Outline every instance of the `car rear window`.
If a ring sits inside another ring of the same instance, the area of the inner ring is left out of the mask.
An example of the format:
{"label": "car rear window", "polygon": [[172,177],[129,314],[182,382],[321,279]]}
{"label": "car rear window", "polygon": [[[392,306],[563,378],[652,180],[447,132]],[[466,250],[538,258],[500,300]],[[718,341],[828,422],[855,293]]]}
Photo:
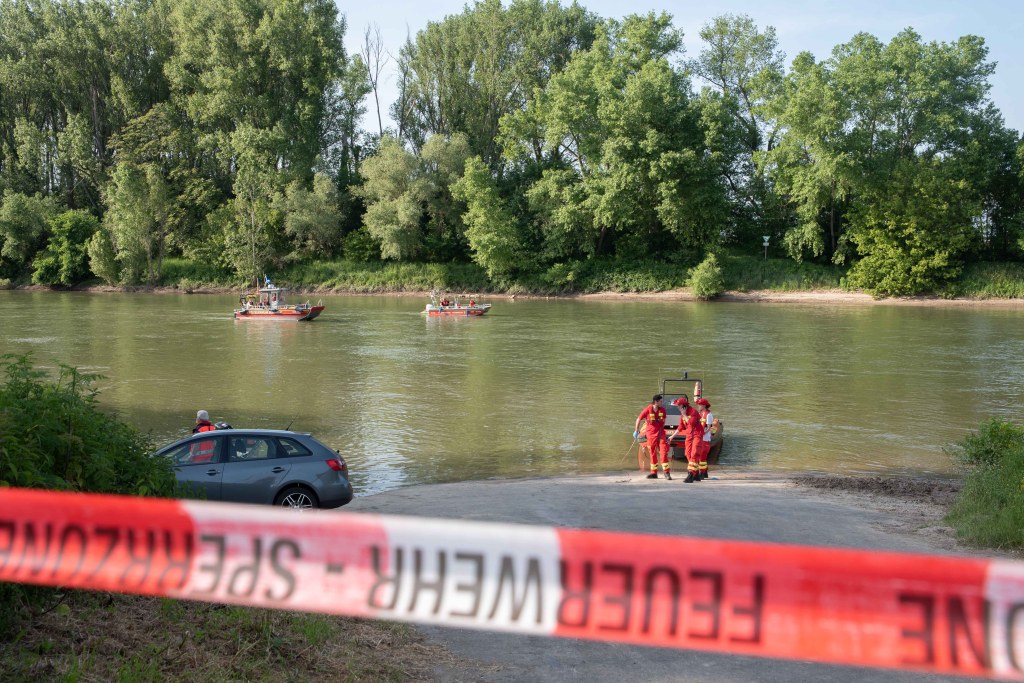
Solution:
{"label": "car rear window", "polygon": [[312,451],[300,443],[292,439],[286,438],[280,438],[278,441],[280,447],[279,452],[279,457],[299,457],[312,455]]}

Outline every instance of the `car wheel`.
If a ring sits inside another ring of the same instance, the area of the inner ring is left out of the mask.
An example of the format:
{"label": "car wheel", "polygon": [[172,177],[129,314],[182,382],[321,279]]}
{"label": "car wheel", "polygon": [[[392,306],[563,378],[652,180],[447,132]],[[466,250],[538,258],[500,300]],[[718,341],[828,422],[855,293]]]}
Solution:
{"label": "car wheel", "polygon": [[315,494],[308,490],[298,486],[293,486],[282,491],[277,497],[275,501],[275,505],[294,509],[312,509],[318,507],[318,502]]}

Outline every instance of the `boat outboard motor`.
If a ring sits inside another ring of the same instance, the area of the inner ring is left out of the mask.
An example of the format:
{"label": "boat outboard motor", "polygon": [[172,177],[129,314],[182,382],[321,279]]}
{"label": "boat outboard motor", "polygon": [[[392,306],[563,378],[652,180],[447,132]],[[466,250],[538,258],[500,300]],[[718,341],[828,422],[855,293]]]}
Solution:
{"label": "boat outboard motor", "polygon": [[233,429],[232,425],[222,421],[218,421],[214,425],[217,430],[228,429]]}

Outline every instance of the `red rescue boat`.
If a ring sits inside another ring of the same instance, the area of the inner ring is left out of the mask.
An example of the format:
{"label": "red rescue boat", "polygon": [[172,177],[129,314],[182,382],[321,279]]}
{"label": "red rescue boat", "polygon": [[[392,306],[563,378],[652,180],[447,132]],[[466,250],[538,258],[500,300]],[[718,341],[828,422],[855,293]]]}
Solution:
{"label": "red rescue boat", "polygon": [[286,304],[284,298],[286,288],[278,287],[272,283],[269,277],[265,277],[265,282],[263,287],[258,288],[257,293],[245,295],[240,298],[240,308],[234,310],[234,320],[274,320],[311,321],[320,315],[325,308],[321,301],[314,305],[307,302],[299,304]]}
{"label": "red rescue boat", "polygon": [[476,317],[484,315],[491,308],[491,304],[481,304],[472,299],[467,303],[462,303],[458,297],[451,299],[441,295],[436,290],[431,293],[431,302],[427,304],[424,313],[429,317]]}

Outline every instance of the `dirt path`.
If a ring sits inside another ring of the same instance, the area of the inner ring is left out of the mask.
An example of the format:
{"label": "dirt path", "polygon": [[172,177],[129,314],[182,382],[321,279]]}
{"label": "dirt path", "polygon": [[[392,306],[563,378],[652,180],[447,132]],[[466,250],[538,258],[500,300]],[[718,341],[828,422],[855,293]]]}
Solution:
{"label": "dirt path", "polygon": [[[974,554],[959,545],[941,520],[956,484],[922,480],[918,483],[898,485],[881,478],[864,483],[836,478],[792,478],[778,473],[721,467],[714,471],[712,480],[686,485],[680,479],[648,481],[636,472],[577,477],[484,481],[412,487],[358,499],[348,506],[348,510],[703,537],[940,554]],[[439,664],[433,673],[439,681],[585,680],[596,683],[626,680],[749,681],[833,681],[852,683],[867,680],[890,682],[961,681],[966,679],[787,661],[433,627],[420,628],[431,641],[445,646],[460,660]]]}

